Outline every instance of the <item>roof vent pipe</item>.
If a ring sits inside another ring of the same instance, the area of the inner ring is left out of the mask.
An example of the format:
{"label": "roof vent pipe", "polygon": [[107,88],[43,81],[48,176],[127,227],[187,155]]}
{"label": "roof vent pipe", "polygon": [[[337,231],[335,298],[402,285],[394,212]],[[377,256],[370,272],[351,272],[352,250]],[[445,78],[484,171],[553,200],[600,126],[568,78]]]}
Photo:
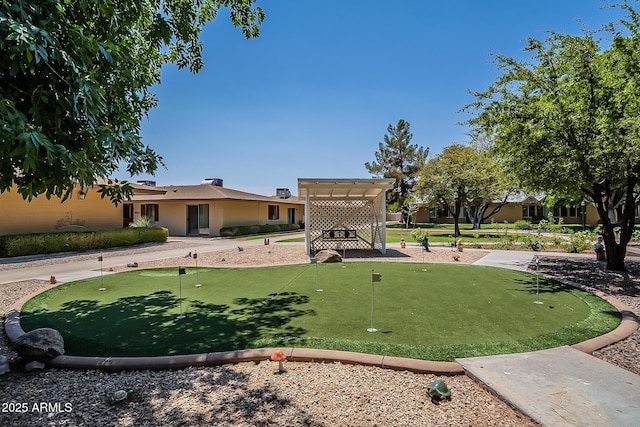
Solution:
{"label": "roof vent pipe", "polygon": [[219,187],[223,187],[223,179],[217,178],[206,178],[200,183],[203,185],[211,185]]}

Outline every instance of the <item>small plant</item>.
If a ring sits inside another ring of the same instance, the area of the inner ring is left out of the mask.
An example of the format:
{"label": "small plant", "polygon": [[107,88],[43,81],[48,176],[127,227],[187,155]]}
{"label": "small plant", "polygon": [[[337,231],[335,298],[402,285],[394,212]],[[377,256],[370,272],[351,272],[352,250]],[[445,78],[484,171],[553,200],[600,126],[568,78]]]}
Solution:
{"label": "small plant", "polygon": [[537,226],[538,233],[542,232],[543,231],[550,231],[552,223],[548,222],[550,221],[546,219],[541,219],[543,220],[540,220]]}
{"label": "small plant", "polygon": [[137,228],[148,228],[155,227],[155,223],[151,217],[147,216],[142,216],[132,223],[131,222],[130,227]]}
{"label": "small plant", "polygon": [[506,235],[504,236],[493,246],[497,249],[507,250],[511,250],[515,248],[514,240],[512,236]]}
{"label": "small plant", "polygon": [[413,230],[412,232],[411,230],[411,235],[413,239],[417,242],[421,242],[425,236],[429,237],[429,233],[426,231],[424,231],[420,228]]}
{"label": "small plant", "polygon": [[565,251],[569,253],[579,253],[591,248],[592,244],[592,234],[588,231],[580,231],[569,235],[569,240],[564,243]]}
{"label": "small plant", "polygon": [[544,247],[544,243],[540,237],[536,235],[528,234],[526,238],[523,243],[523,246],[533,251],[541,251]]}
{"label": "small plant", "polygon": [[514,227],[517,229],[522,230],[530,230],[532,229],[532,225],[530,221],[524,220],[518,220],[514,223]]}

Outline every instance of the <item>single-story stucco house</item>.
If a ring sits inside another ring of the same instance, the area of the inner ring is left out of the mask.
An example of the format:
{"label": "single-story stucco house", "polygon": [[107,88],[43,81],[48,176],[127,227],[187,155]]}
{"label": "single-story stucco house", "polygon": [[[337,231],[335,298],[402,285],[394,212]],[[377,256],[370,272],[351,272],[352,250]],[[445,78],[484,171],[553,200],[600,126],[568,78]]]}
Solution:
{"label": "single-story stucco house", "polygon": [[304,202],[293,196],[287,188],[276,189],[276,196],[264,196],[223,187],[223,180],[217,179],[204,179],[199,185],[156,186],[152,181],[133,183],[134,193],[132,200],[123,205],[123,226],[147,216],[159,226],[166,227],[172,236],[220,236],[222,228],[252,225],[261,225],[300,224],[304,219]]}
{"label": "single-story stucco house", "polygon": [[107,198],[100,198],[99,184],[86,188],[77,187],[66,201],[53,197],[49,199],[41,195],[29,201],[24,199],[13,190],[0,194],[0,235],[64,231],[87,231],[122,228],[143,217],[149,217],[158,226],[166,227],[172,236],[220,236],[220,228],[269,224],[300,224],[304,219],[304,202],[292,195],[288,189],[277,189],[275,196],[265,196],[224,188],[221,179],[206,179],[199,185],[156,186],[153,181],[142,181],[132,185],[134,192],[132,199],[116,206]]}

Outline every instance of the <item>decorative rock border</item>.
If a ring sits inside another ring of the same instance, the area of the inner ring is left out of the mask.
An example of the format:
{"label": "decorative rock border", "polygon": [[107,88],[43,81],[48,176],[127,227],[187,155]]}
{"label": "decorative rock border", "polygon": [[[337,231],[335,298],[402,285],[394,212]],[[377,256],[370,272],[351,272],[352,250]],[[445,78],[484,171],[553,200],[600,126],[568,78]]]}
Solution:
{"label": "decorative rock border", "polygon": [[[268,360],[275,348],[261,348],[255,349],[183,355],[150,357],[89,357],[60,355],[48,362],[49,367],[61,369],[92,369],[112,372],[126,370],[151,370],[180,369],[192,366],[209,366],[243,362]],[[312,362],[336,362],[374,366],[389,369],[445,375],[464,375],[464,368],[457,362],[442,362],[340,351],[302,348],[282,348],[289,361]],[[614,330],[607,334],[570,346],[585,353],[589,353],[624,339],[634,333],[640,326],[640,321],[627,305],[611,296],[574,282],[564,280],[552,279],[597,295],[612,304],[621,314],[622,318],[620,325]],[[53,285],[23,298],[12,305],[5,319],[5,331],[11,343],[15,343],[16,339],[25,333],[20,324],[20,311],[24,303],[35,296],[57,286]]]}

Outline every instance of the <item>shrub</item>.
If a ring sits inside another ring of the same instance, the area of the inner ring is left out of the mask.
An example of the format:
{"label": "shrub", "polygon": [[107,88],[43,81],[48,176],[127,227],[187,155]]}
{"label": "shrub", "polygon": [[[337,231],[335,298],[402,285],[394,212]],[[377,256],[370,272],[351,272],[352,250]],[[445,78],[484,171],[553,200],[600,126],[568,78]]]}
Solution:
{"label": "shrub", "polygon": [[524,247],[529,249],[533,251],[539,251],[543,249],[544,247],[544,243],[540,237],[536,235],[528,234],[530,235],[527,235],[523,243],[522,244]]}
{"label": "shrub", "polygon": [[565,251],[569,253],[579,253],[591,248],[592,244],[592,234],[588,231],[580,231],[569,235],[569,240],[564,243]]}
{"label": "shrub", "polygon": [[418,242],[421,242],[424,236],[427,235],[428,237],[428,232],[422,232],[424,231],[420,228],[418,228],[411,232],[411,235],[414,240]]}
{"label": "shrub", "polygon": [[514,227],[517,229],[524,230],[531,230],[532,228],[532,223],[526,220],[518,220],[514,223]]}
{"label": "shrub", "polygon": [[168,229],[156,227],[148,228],[136,227],[138,228],[126,228],[114,230],[106,230],[86,232],[41,233],[35,234],[13,235],[0,236],[0,256],[9,257],[77,251],[84,251],[126,246],[155,242],[159,243],[166,242],[168,235]]}
{"label": "shrub", "polygon": [[537,228],[538,232],[545,231],[550,231],[553,224],[553,223],[546,219],[541,219],[543,220],[540,220],[537,226]]}
{"label": "shrub", "polygon": [[510,250],[515,248],[514,237],[506,234],[494,245],[494,248],[499,249],[506,250]]}
{"label": "shrub", "polygon": [[156,226],[152,218],[148,216],[142,216],[132,223],[131,222],[130,227],[137,228],[144,228],[152,227]]}
{"label": "shrub", "polygon": [[256,234],[262,234],[285,231],[292,231],[299,230],[300,226],[297,224],[266,224],[262,225],[252,225],[229,227],[224,227],[220,229],[220,235],[227,237]]}

